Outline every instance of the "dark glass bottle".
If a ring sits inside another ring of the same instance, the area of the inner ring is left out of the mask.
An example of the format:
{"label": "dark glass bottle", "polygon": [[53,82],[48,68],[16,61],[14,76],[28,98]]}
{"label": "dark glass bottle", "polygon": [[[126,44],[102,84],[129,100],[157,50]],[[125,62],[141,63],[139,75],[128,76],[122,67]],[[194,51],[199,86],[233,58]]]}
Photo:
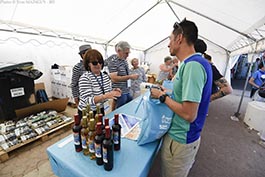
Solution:
{"label": "dark glass bottle", "polygon": [[80,115],[76,114],[74,116],[74,122],[75,122],[73,127],[72,128],[74,139],[74,143],[76,152],[78,152],[82,151],[81,136],[81,132],[82,126],[81,128],[79,116]]}
{"label": "dark glass bottle", "polygon": [[105,117],[104,119],[103,132],[104,138],[105,136],[105,127],[108,126],[109,126],[109,118]]}
{"label": "dark glass bottle", "polygon": [[99,114],[98,118],[98,122],[101,122],[102,131],[105,127],[103,123],[103,114]]}
{"label": "dark glass bottle", "polygon": [[95,143],[95,149],[96,163],[99,165],[103,165],[102,150],[102,145],[104,137],[104,135],[102,133],[102,123],[100,122],[98,122],[96,126],[96,130]]}
{"label": "dark glass bottle", "polygon": [[121,125],[119,123],[119,114],[115,114],[114,117],[114,124],[112,126],[112,132],[113,138],[114,150],[120,150],[121,142]]}
{"label": "dark glass bottle", "polygon": [[105,137],[103,141],[103,155],[104,169],[107,171],[111,171],[113,167],[113,146],[111,138],[110,128],[111,127],[107,126],[105,128],[106,134],[105,132]]}

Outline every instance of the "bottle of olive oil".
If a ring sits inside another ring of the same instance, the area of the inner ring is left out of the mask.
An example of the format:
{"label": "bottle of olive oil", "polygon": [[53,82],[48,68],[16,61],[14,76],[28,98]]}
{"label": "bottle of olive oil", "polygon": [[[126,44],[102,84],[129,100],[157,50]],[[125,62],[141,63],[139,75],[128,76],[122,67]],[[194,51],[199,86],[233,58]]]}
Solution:
{"label": "bottle of olive oil", "polygon": [[87,156],[88,154],[89,156],[89,149],[87,144],[88,134],[89,128],[88,130],[87,123],[87,117],[85,116],[83,116],[82,121],[81,137],[82,142],[83,154]]}
{"label": "bottle of olive oil", "polygon": [[90,122],[88,136],[88,143],[90,158],[92,160],[96,158],[95,153],[95,145],[94,143],[96,142],[94,142],[96,134],[95,129],[95,119],[91,118],[93,119],[90,119]]}

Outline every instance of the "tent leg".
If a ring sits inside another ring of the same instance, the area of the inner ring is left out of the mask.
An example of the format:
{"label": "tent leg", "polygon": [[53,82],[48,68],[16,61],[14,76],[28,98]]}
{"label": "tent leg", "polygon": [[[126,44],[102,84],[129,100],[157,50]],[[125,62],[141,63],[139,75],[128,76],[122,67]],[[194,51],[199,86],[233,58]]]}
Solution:
{"label": "tent leg", "polygon": [[[244,96],[245,92],[248,82],[248,77],[245,82],[244,88],[242,93],[239,105],[236,113],[232,116],[231,117],[232,120],[238,120],[240,116],[240,110]],[[257,43],[256,42],[255,50],[253,50],[253,52],[251,60],[251,64],[249,69],[247,77],[248,76],[250,76],[251,72],[252,64],[253,66],[254,56],[256,55],[254,55],[256,51],[257,47]]]}

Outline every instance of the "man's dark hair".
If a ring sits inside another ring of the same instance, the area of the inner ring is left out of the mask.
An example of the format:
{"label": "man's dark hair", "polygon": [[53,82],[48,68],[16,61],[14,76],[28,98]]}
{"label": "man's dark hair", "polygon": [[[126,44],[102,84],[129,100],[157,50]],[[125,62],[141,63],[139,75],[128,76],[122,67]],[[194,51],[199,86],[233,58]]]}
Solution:
{"label": "man's dark hair", "polygon": [[261,64],[258,65],[258,67],[260,70],[263,66],[264,68],[264,62],[263,61],[259,63]]}
{"label": "man's dark hair", "polygon": [[186,40],[189,45],[194,44],[195,44],[195,43],[198,38],[198,29],[195,23],[191,21],[185,19],[179,23],[176,22],[173,27],[174,27],[173,33],[176,37],[177,35],[182,33],[184,36]]}
{"label": "man's dark hair", "polygon": [[198,52],[202,53],[203,55],[205,53],[207,49],[207,45],[203,40],[199,39],[197,39],[194,45],[195,51]]}

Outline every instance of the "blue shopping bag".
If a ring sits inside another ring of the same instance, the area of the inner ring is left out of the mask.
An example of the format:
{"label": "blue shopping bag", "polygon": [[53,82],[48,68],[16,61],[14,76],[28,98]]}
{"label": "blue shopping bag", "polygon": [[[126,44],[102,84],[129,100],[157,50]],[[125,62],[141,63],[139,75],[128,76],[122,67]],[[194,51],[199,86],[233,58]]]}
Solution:
{"label": "blue shopping bag", "polygon": [[137,140],[137,144],[139,145],[143,145],[152,142],[161,138],[168,130],[170,128],[173,115],[173,112],[166,104],[162,103],[157,99],[152,99],[150,96],[150,91],[147,91],[142,98],[139,103],[138,108],[143,105],[143,108],[144,112],[142,121],[140,122],[140,126],[141,130],[139,136]]}
{"label": "blue shopping bag", "polygon": [[166,93],[170,95],[172,94],[173,88],[173,82],[169,80],[164,80],[162,86],[166,88]]}

